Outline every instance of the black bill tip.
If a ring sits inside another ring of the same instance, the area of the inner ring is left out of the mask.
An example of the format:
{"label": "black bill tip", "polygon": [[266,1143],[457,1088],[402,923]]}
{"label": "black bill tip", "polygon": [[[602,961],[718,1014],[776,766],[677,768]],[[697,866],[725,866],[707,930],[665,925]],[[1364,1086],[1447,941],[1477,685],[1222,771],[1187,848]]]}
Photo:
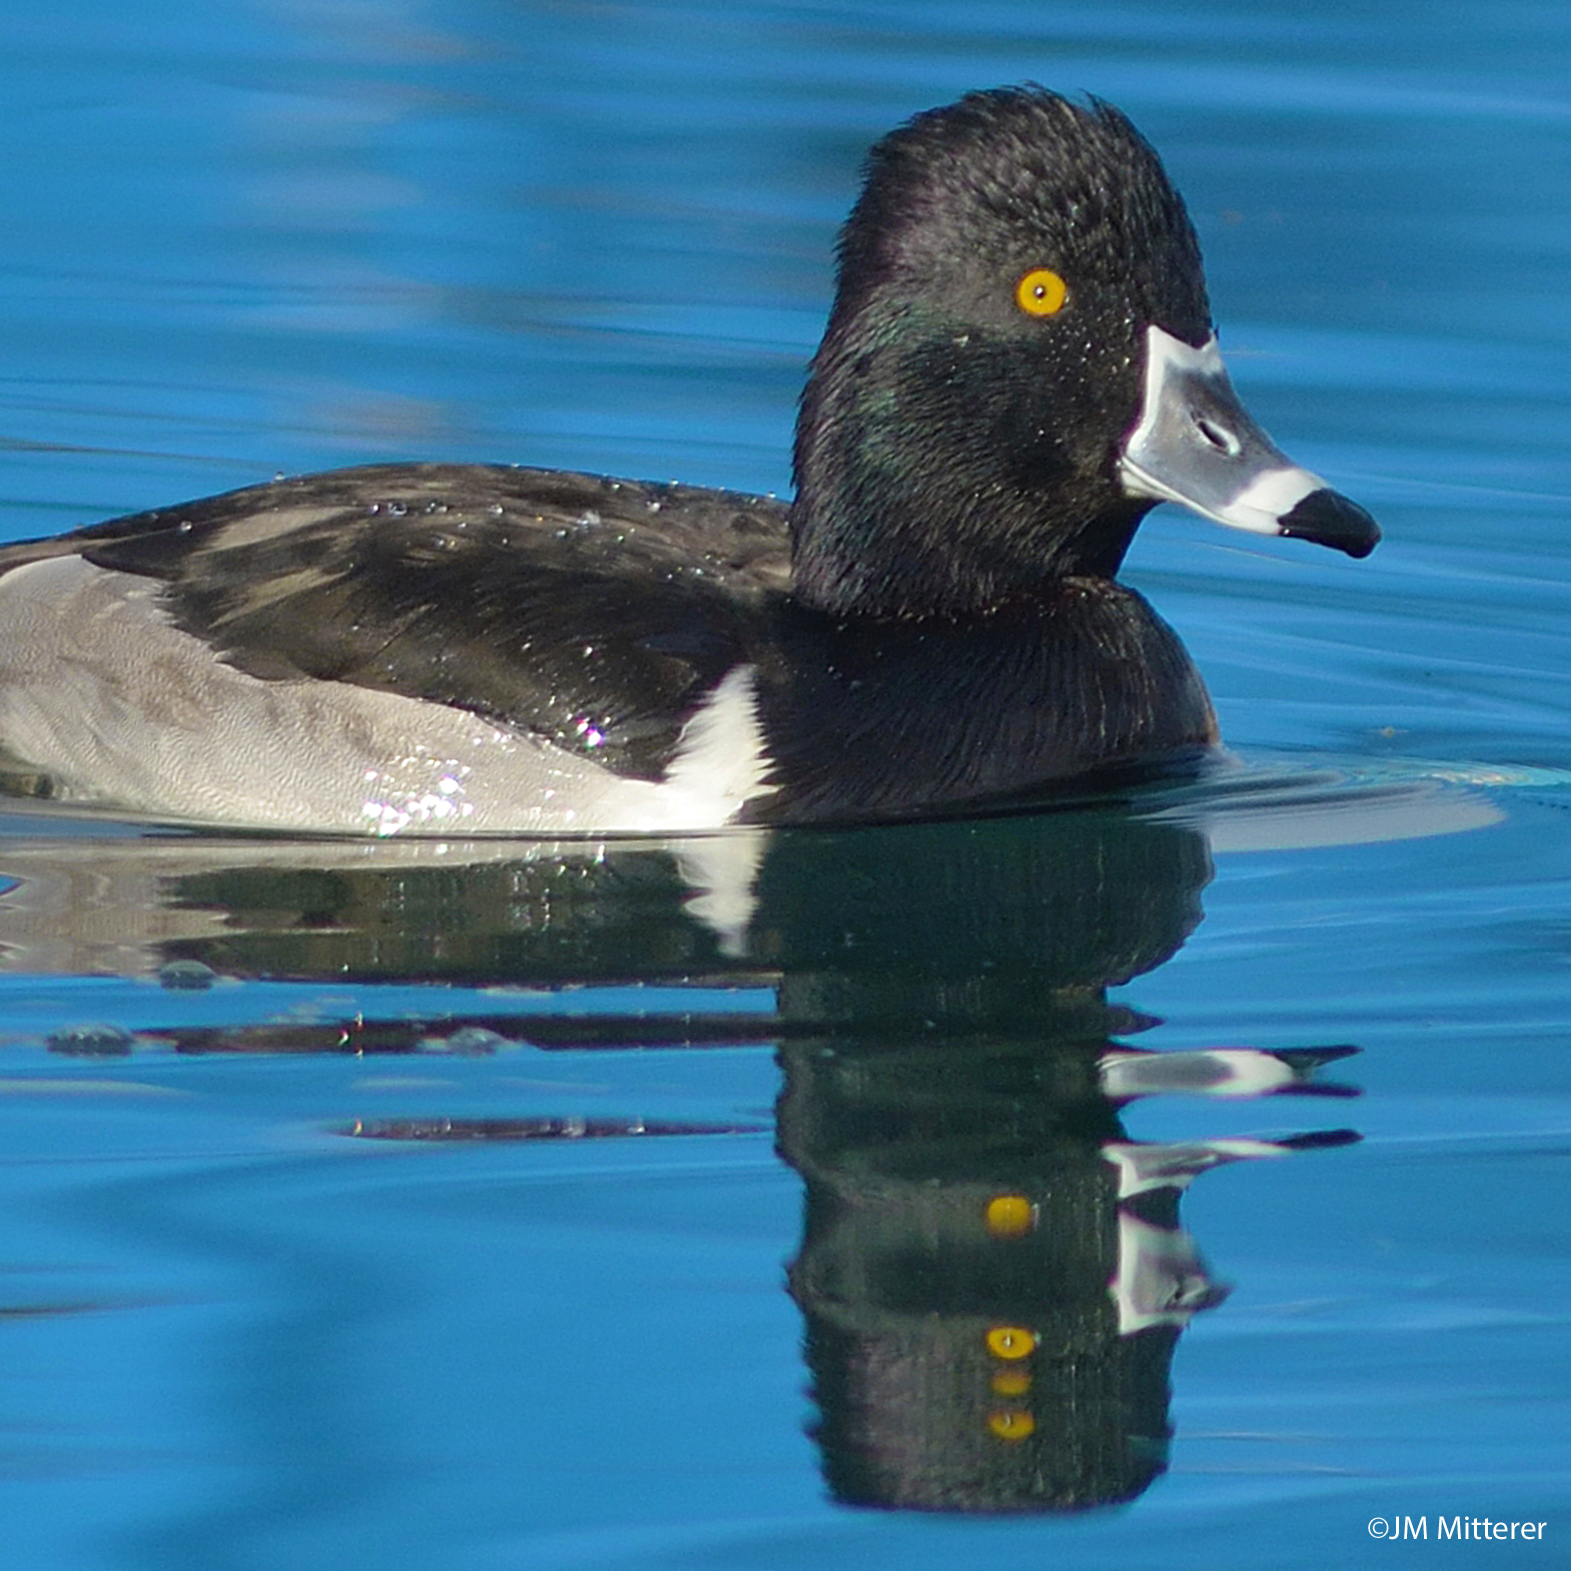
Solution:
{"label": "black bill tip", "polygon": [[1346,497],[1326,487],[1321,487],[1301,499],[1280,521],[1281,534],[1294,538],[1300,538],[1343,551],[1354,558],[1363,558],[1370,554],[1382,538],[1379,526],[1367,511]]}

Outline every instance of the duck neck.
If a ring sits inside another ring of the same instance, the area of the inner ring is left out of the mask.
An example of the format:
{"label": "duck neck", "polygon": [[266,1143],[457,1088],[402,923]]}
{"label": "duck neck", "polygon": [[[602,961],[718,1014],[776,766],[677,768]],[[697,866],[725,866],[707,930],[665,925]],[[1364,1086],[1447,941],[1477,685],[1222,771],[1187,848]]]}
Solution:
{"label": "duck neck", "polygon": [[926,345],[844,349],[832,331],[816,358],[803,396],[795,446],[796,496],[791,511],[795,595],[800,601],[834,615],[895,619],[969,616],[1043,596],[1066,577],[1112,578],[1149,503],[1125,499],[1104,476],[1111,457],[1077,452],[1042,408],[1010,395],[1019,382],[997,375],[996,359],[966,354],[964,340],[928,338]]}

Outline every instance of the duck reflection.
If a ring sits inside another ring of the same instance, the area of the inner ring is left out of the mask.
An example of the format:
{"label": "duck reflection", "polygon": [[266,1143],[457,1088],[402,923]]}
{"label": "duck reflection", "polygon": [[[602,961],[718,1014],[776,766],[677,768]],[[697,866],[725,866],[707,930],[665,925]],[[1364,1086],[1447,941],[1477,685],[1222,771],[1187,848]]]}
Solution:
{"label": "duck reflection", "polygon": [[[869,837],[824,837],[797,851],[804,861],[782,889],[765,868],[760,939],[791,958],[779,982],[785,1080],[776,1118],[780,1151],[805,1180],[804,1239],[788,1280],[804,1317],[824,1470],[833,1493],[845,1503],[941,1510],[1062,1510],[1114,1503],[1138,1495],[1167,1465],[1169,1368],[1183,1326],[1224,1297],[1178,1219],[1180,1193],[1196,1175],[1217,1164],[1353,1137],[1344,1131],[1289,1140],[1137,1144],[1124,1129],[1121,1110],[1136,1098],[1174,1092],[1237,1096],[1317,1088],[1316,1068],[1354,1049],[1151,1053],[1118,1040],[1156,1023],[1108,1000],[1105,989],[1164,962],[1196,925],[1210,864],[1204,841],[1189,831],[1088,811],[1043,824],[1026,820],[976,827],[969,842],[931,830],[921,853],[888,864]],[[851,892],[835,922],[814,921],[804,897],[832,886]]]}
{"label": "duck reflection", "polygon": [[[991,1044],[958,1067],[922,1050],[791,1047],[779,1123],[781,1149],[806,1182],[804,1244],[790,1271],[791,1290],[804,1315],[826,1472],[835,1495],[848,1502],[930,1509],[1048,1510],[1114,1503],[1139,1494],[1167,1464],[1168,1370],[1180,1332],[1192,1317],[1225,1298],[1178,1219],[1180,1193],[1198,1174],[1223,1163],[1356,1138],[1342,1130],[1278,1140],[1221,1140],[1157,1146],[1129,1140],[1107,1086],[1120,1067],[1117,1050],[1084,1039]],[[1292,1077],[1346,1048],[1292,1055],[1257,1054]]]}
{"label": "duck reflection", "polygon": [[[959,1511],[1057,1511],[1134,1498],[1166,1467],[1170,1363],[1184,1325],[1225,1297],[1178,1218],[1182,1190],[1209,1167],[1355,1139],[1349,1131],[1155,1145],[1130,1138],[1123,1111],[1138,1098],[1179,1094],[1230,1097],[1326,1091],[1316,1072],[1354,1048],[1146,1052],[1127,1041],[1157,1022],[1107,998],[1108,989],[1163,964],[1197,925],[1212,863],[1203,835],[1114,805],[981,821],[630,847],[289,843],[227,839],[19,840],[0,859],[16,886],[0,900],[0,937],[16,965],[96,957],[97,968],[159,971],[171,987],[199,986],[203,976],[526,983],[535,988],[656,980],[773,986],[776,1012],[749,1017],[712,1009],[720,995],[695,989],[693,1014],[654,1018],[496,1009],[411,1019],[350,1018],[228,1027],[167,1025],[155,1034],[185,1051],[494,1051],[521,1040],[542,1047],[774,1042],[784,1075],[775,1118],[779,1151],[805,1182],[804,1228],[788,1286],[803,1315],[823,1472],[835,1497],[853,1505]],[[345,1133],[389,1139],[525,1139],[699,1132],[695,1126],[532,1116],[486,1121],[420,1117],[359,1122]]]}

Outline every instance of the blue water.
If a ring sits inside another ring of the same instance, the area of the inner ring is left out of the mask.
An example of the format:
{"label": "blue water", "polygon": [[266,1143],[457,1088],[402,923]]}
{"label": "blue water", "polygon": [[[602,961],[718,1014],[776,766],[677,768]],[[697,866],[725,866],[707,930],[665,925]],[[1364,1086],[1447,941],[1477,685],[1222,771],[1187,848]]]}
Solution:
{"label": "blue water", "polygon": [[[17,539],[290,471],[380,458],[502,459],[784,491],[794,400],[827,306],[832,242],[872,136],[970,87],[1031,78],[1116,101],[1158,145],[1194,213],[1235,383],[1286,449],[1374,510],[1388,538],[1367,563],[1235,536],[1163,509],[1144,526],[1126,570],[1181,633],[1209,681],[1235,762],[1205,781],[1034,818],[681,845],[351,845],[181,834],[19,804],[0,815],[0,1497],[8,1565],[57,1568],[1080,1566],[1375,1565],[1409,1552],[1370,1535],[1424,1523],[1426,1564],[1568,1563],[1571,1072],[1571,387],[1571,13],[1551,4],[987,5],[167,4],[143,14],[82,0],[0,19],[6,226],[0,245],[0,536]],[[1547,1524],[1531,1544],[1441,1540],[1456,1517]],[[1197,1094],[1232,1072],[1292,1081],[1279,1095]]]}

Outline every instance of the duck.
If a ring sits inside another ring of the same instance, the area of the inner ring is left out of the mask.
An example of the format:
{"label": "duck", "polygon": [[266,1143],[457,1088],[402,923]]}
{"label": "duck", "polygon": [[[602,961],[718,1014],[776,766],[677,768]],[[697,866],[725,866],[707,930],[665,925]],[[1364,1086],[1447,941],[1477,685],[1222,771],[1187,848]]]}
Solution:
{"label": "duck", "polygon": [[791,499],[501,464],[380,463],[282,479],[0,548],[0,750],[42,793],[172,820],[326,833],[654,834],[964,814],[1203,759],[1220,745],[1212,700],[1178,636],[1117,573],[1139,523],[1158,502],[1176,502],[1220,524],[1366,556],[1381,536],[1368,512],[1283,454],[1243,408],[1220,357],[1194,225],[1153,148],[1117,108],[1028,84],[974,92],[911,119],[875,143],[839,242],[833,304],[798,407]]}

